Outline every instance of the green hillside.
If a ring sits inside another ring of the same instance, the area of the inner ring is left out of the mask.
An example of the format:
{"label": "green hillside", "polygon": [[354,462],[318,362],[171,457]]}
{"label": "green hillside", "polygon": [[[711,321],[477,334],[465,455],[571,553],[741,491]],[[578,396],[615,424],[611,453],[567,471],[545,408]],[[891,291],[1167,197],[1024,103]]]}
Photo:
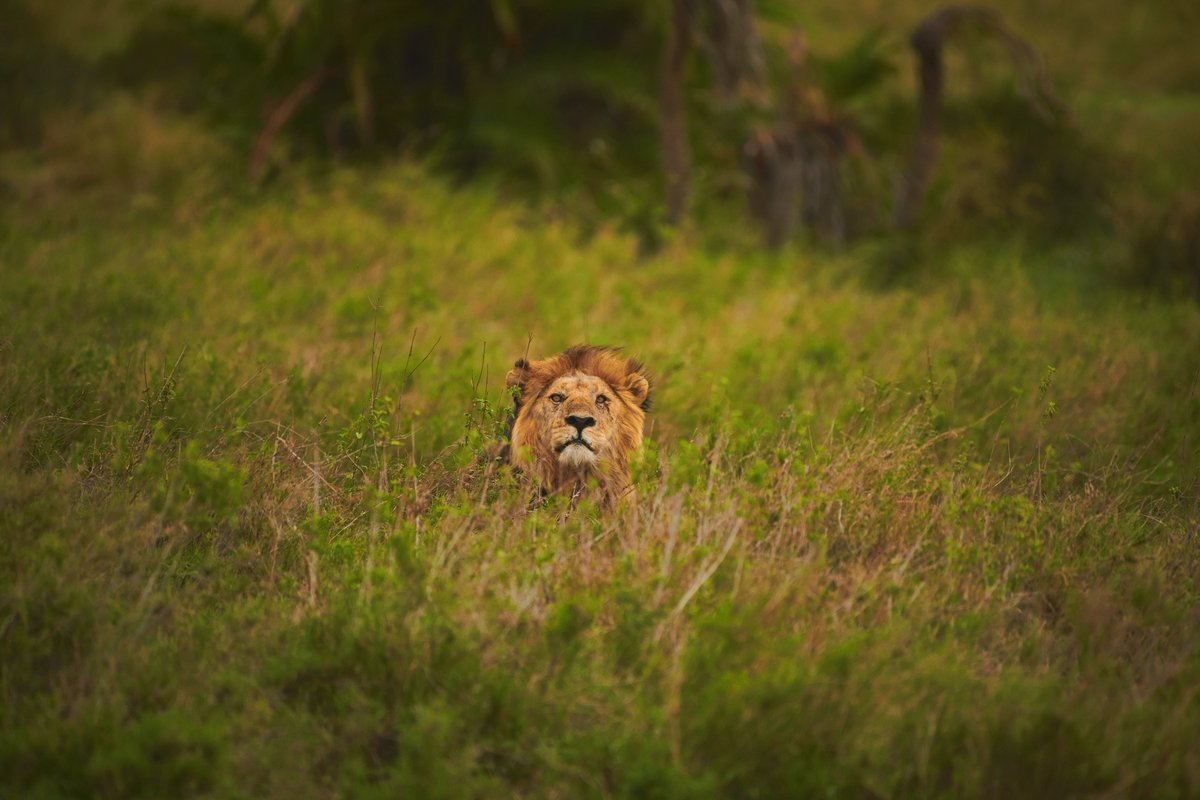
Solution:
{"label": "green hillside", "polygon": [[[452,190],[417,166],[399,165],[376,175],[293,182],[255,201],[174,217],[151,211],[100,224],[27,217],[4,231],[2,305],[3,700],[0,775],[18,796],[961,796],[1050,796],[1109,791],[1135,796],[1192,796],[1197,790],[1197,461],[1200,313],[1195,304],[1078,288],[1039,291],[1030,275],[1071,269],[1071,254],[987,245],[932,258],[933,286],[880,291],[862,280],[862,256],[711,254],[682,240],[643,260],[631,238],[605,230],[591,237],[483,189]],[[615,518],[555,504],[529,511],[529,487],[479,458],[503,421],[502,374],[532,336],[535,355],[581,340],[625,345],[650,365],[658,394],[634,512]]]}

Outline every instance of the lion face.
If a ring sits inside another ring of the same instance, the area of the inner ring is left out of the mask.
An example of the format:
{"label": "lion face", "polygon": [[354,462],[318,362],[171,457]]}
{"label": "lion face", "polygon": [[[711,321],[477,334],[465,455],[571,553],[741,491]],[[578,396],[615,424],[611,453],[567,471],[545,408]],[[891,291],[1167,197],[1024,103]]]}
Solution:
{"label": "lion face", "polygon": [[556,379],[537,401],[531,412],[545,418],[544,423],[536,426],[548,436],[547,444],[554,452],[560,465],[570,468],[589,468],[602,461],[612,461],[616,438],[617,419],[613,409],[613,390],[597,377],[576,372]]}
{"label": "lion face", "polygon": [[623,495],[629,487],[629,459],[641,444],[650,388],[638,362],[624,357],[611,348],[578,345],[557,356],[534,362],[519,360],[508,376],[508,385],[516,388],[510,462],[531,471],[548,491],[568,490],[574,492],[594,481],[608,502]]}

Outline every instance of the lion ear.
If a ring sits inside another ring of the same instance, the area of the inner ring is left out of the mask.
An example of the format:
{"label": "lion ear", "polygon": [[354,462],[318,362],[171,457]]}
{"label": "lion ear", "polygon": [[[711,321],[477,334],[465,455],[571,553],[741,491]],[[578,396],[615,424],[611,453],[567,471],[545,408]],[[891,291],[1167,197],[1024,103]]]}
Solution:
{"label": "lion ear", "polygon": [[519,359],[514,363],[514,368],[507,373],[506,378],[506,386],[510,388],[515,387],[519,387],[522,393],[529,376],[529,363],[524,359]]}
{"label": "lion ear", "polygon": [[651,386],[649,380],[639,372],[632,372],[625,377],[624,388],[630,393],[637,404],[644,410],[649,408],[650,404]]}
{"label": "lion ear", "polygon": [[519,413],[526,385],[530,376],[529,363],[524,359],[519,359],[514,363],[514,368],[506,374],[506,387],[516,390],[511,392],[513,404],[513,419]]}

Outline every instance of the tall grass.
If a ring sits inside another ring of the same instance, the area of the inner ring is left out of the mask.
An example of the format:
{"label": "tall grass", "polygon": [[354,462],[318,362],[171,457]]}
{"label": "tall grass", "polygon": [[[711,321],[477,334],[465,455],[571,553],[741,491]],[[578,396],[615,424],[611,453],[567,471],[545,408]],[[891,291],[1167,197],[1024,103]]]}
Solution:
{"label": "tall grass", "polygon": [[[602,227],[589,239],[548,211],[511,204],[484,188],[456,190],[407,163],[368,177],[291,178],[257,200],[86,215],[82,224],[33,209],[8,217],[0,260],[0,793],[23,797],[630,796],[1194,796],[1200,792],[1198,594],[1200,312],[1189,302],[1144,298],[1093,285],[1070,250],[1034,252],[1013,244],[969,246],[926,263],[927,284],[882,290],[868,282],[869,250],[826,259],[795,249],[772,255],[707,250],[680,235],[647,260],[630,237]],[[507,411],[501,377],[532,336],[535,355],[581,341],[624,345],[651,365],[658,394],[634,509],[614,517],[553,501],[535,508],[526,482],[486,459]]]}

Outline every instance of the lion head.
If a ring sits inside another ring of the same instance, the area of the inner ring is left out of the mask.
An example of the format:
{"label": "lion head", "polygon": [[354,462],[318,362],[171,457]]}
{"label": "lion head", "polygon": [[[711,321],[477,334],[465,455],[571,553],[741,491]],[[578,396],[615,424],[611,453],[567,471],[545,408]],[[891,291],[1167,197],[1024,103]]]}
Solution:
{"label": "lion head", "polygon": [[505,383],[516,388],[509,462],[530,471],[547,491],[569,491],[575,494],[595,482],[606,504],[627,495],[631,485],[629,470],[630,458],[641,446],[646,413],[650,403],[650,384],[639,361],[622,356],[615,348],[579,344],[555,356],[535,361],[517,360]]}

